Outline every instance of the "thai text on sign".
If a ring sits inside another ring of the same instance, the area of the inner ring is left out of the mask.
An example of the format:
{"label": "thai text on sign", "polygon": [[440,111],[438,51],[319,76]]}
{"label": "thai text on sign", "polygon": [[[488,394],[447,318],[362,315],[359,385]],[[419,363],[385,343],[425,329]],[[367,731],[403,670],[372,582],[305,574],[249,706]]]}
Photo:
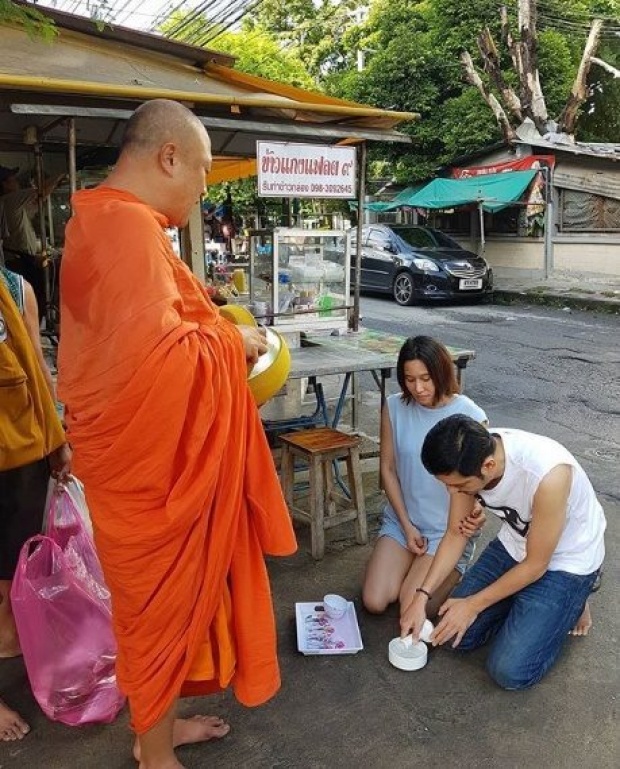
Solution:
{"label": "thai text on sign", "polygon": [[351,147],[334,147],[292,143],[257,142],[258,191],[259,197],[334,198],[350,199],[356,197],[356,149]]}

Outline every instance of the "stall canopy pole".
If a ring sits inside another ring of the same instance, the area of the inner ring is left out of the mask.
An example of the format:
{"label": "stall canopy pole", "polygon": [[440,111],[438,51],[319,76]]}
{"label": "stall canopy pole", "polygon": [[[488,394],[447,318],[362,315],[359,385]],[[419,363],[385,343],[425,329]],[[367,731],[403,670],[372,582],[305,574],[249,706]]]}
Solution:
{"label": "stall canopy pole", "polygon": [[43,195],[44,182],[43,163],[42,148],[37,138],[37,142],[34,147],[36,174],[36,182],[38,193],[37,197],[39,222],[40,230],[41,252],[44,257],[47,252],[47,237],[45,213],[45,203]]}
{"label": "stall canopy pole", "polygon": [[359,331],[360,309],[361,260],[362,244],[363,216],[365,197],[366,175],[367,149],[366,142],[362,142],[358,148],[358,175],[357,230],[355,262],[355,278],[353,300],[353,312],[350,324],[351,330],[355,331]]}
{"label": "stall canopy pole", "polygon": [[484,216],[484,211],[482,202],[480,202],[478,207],[479,209],[480,235],[480,249],[479,256],[484,256],[485,249],[486,243],[485,235]]}
{"label": "stall canopy pole", "polygon": [[72,196],[76,192],[77,186],[76,150],[76,132],[75,119],[71,117],[68,122],[68,163],[69,175],[70,191]]}

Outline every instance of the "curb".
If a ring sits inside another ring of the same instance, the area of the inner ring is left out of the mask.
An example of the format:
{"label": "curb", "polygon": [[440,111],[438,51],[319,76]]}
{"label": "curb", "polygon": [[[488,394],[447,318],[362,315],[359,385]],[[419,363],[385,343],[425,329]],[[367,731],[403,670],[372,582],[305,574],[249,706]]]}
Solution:
{"label": "curb", "polygon": [[515,303],[543,305],[559,308],[567,307],[573,309],[579,309],[611,314],[620,314],[620,300],[600,297],[581,296],[569,293],[549,291],[541,292],[528,290],[506,289],[496,289],[493,294],[493,303],[500,304],[511,304]]}

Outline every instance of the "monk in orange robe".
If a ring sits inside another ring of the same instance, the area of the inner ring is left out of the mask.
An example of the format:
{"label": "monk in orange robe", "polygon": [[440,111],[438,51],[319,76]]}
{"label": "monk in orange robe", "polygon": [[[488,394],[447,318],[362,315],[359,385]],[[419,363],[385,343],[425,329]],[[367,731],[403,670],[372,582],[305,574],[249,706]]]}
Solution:
{"label": "monk in orange robe", "polygon": [[192,208],[203,194],[212,156],[207,132],[196,116],[176,102],[157,100],[143,104],[128,121],[117,165],[102,185],[73,195],[74,214],[67,228],[61,276],[61,341],[59,355],[59,395],[65,406],[76,474],[84,482],[98,550],[112,598],[114,630],[118,641],[117,678],[127,696],[137,740],[133,751],[141,769],[179,769],[174,746],[225,735],[230,727],[216,717],[175,718],[178,697],[213,692],[232,684],[237,698],[247,706],[262,704],[276,693],[280,683],[272,602],[264,555],[289,555],[296,550],[294,534],[256,406],[247,385],[247,369],[267,348],[258,330],[234,326],[220,316],[201,285],[172,250],[165,228],[186,225]]}

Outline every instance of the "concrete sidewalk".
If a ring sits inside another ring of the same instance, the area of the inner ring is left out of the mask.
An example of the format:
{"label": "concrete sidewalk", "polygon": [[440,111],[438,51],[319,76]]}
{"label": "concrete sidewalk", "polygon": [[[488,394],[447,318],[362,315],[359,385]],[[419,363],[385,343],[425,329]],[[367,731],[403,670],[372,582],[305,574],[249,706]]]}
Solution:
{"label": "concrete sidewalk", "polygon": [[[614,636],[614,585],[606,583],[593,600],[594,628],[590,638],[569,639],[564,656],[542,684],[526,692],[510,693],[496,687],[484,671],[485,650],[464,657],[445,650],[433,650],[425,670],[407,674],[391,667],[387,658],[388,641],[398,633],[397,611],[373,617],[362,610],[360,600],[361,577],[372,546],[355,546],[352,527],[342,526],[331,531],[325,558],[317,563],[310,558],[308,527],[298,528],[300,551],[291,558],[270,560],[283,683],[280,693],[266,705],[253,709],[241,708],[230,692],[204,699],[183,701],[182,714],[217,713],[231,722],[233,730],[223,741],[186,747],[177,752],[186,769],[355,769],[360,766],[370,769],[477,769],[481,767],[511,769],[543,766],[547,769],[609,769],[618,765],[619,749],[617,722],[617,640]],[[33,731],[21,744],[0,745],[0,769],[135,769],[126,710],[113,725],[72,729],[47,721],[31,697],[21,660],[0,661],[0,687],[3,695],[32,725]],[[365,648],[356,655],[304,656],[298,652],[295,624],[295,602],[318,602],[327,592],[336,592],[354,601]],[[377,474],[365,474],[370,527],[376,534],[382,498],[377,489]],[[495,524],[489,521],[482,535],[485,544],[495,531]],[[617,537],[616,517],[610,515],[610,525]]]}
{"label": "concrete sidewalk", "polygon": [[548,279],[535,272],[494,268],[495,286],[494,301],[498,303],[509,303],[513,302],[550,305],[556,307],[573,309],[585,309],[610,313],[620,313],[620,277],[576,273],[554,272]]}

